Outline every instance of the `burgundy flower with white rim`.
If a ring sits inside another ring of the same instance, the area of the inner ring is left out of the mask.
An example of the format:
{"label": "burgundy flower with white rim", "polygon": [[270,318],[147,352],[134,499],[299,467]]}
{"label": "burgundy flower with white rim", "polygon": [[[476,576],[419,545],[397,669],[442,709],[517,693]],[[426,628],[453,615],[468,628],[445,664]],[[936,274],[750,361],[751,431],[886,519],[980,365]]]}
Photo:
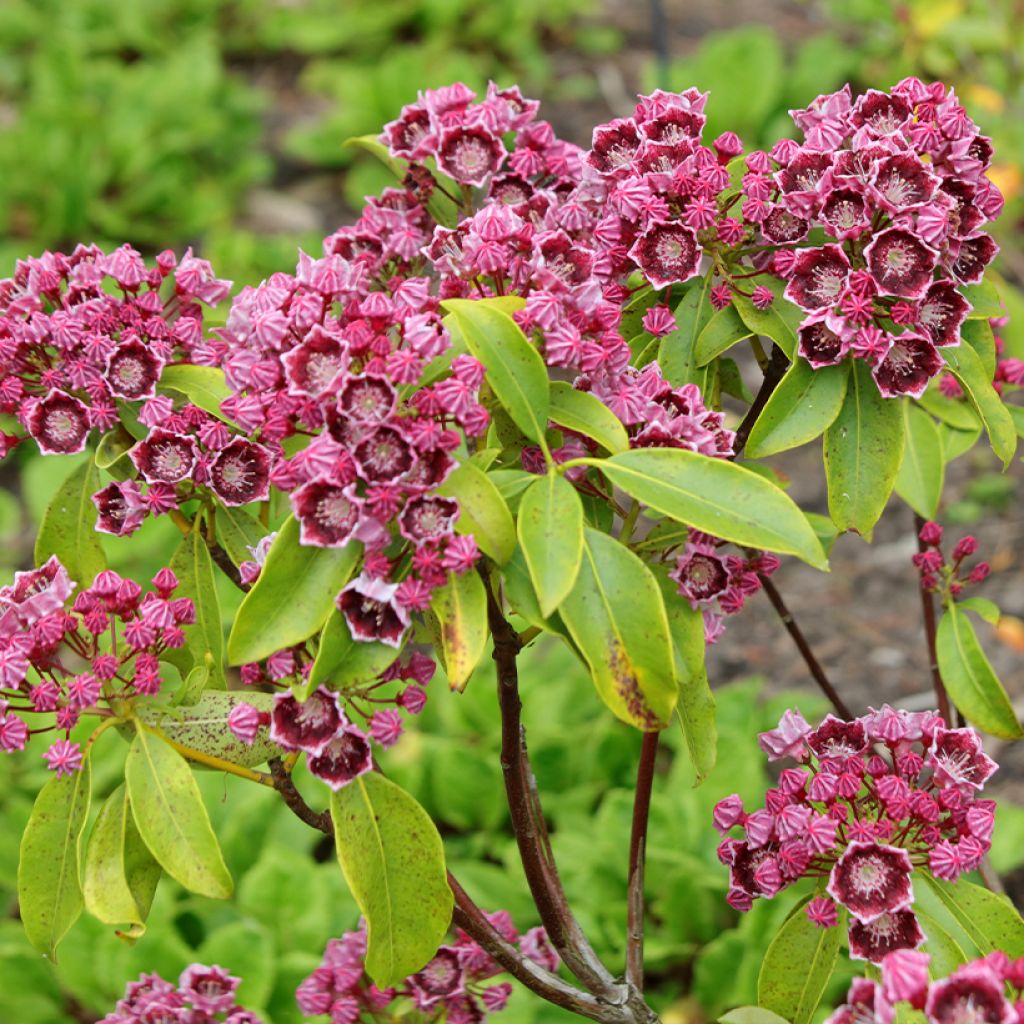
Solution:
{"label": "burgundy flower with white rim", "polygon": [[879,963],[892,951],[904,949],[915,949],[923,943],[925,938],[915,914],[909,910],[900,910],[892,913],[885,913],[869,922],[865,923],[855,919],[851,921],[849,932],[849,951],[851,958]]}
{"label": "burgundy flower with white rim", "polygon": [[899,848],[865,842],[851,842],[832,870],[826,892],[843,905],[862,923],[868,923],[886,914],[906,909],[913,901],[911,882],[912,863],[907,852]]}
{"label": "burgundy flower with white rim", "polygon": [[148,507],[137,484],[133,481],[114,481],[92,495],[92,500],[98,511],[96,530],[116,536],[128,536],[141,526],[148,512]]}
{"label": "burgundy flower with white rim", "polygon": [[847,722],[829,713],[816,729],[807,736],[808,746],[821,758],[846,758],[862,754],[867,749],[867,739],[863,724],[859,721]]}
{"label": "burgundy flower with white rim", "polygon": [[368,482],[393,480],[410,471],[415,465],[414,456],[410,445],[398,431],[390,427],[381,427],[372,431],[357,444],[353,450],[353,454],[358,464],[362,477]]}
{"label": "burgundy flower with white rim", "polygon": [[239,506],[266,499],[269,492],[269,477],[271,462],[270,452],[262,445],[240,438],[236,438],[218,452],[209,469],[210,486],[224,505]]}
{"label": "burgundy flower with white rim", "polygon": [[338,400],[338,413],[345,418],[350,418],[362,423],[379,423],[389,418],[395,410],[397,399],[396,391],[389,381],[382,377],[368,374],[349,378],[341,389]]}
{"label": "burgundy flower with white rim", "polygon": [[378,641],[399,649],[410,621],[408,610],[394,599],[399,585],[361,574],[344,588],[338,596],[337,605],[347,620],[353,639],[362,642]]}
{"label": "burgundy flower with white rim", "polygon": [[147,482],[177,483],[189,477],[196,465],[197,453],[195,442],[187,436],[160,429],[154,429],[145,440],[138,443],[130,450],[129,455],[136,468]]}
{"label": "burgundy flower with white rim", "polygon": [[465,972],[456,951],[449,947],[441,947],[431,961],[419,972],[411,976],[408,980],[415,1001],[419,1009],[429,1009],[440,1001],[459,994],[464,990],[465,980]]}
{"label": "burgundy flower with white rim", "polygon": [[437,158],[439,167],[448,175],[461,184],[480,186],[490,174],[498,172],[506,154],[501,139],[482,127],[457,127],[444,132],[439,141]]}
{"label": "burgundy flower with white rim", "polygon": [[640,137],[635,123],[630,119],[621,119],[602,125],[594,130],[591,149],[586,158],[587,162],[602,174],[613,177],[627,176],[632,168],[632,163],[640,144]]}
{"label": "burgundy flower with white rim", "polygon": [[51,390],[44,398],[34,403],[28,416],[26,425],[29,432],[36,441],[42,454],[74,454],[84,450],[90,427],[87,408],[81,401],[74,397],[57,390]]}
{"label": "burgundy flower with white rim", "polygon": [[884,357],[872,371],[880,392],[884,396],[890,398],[905,396],[920,398],[926,389],[930,380],[937,375],[944,365],[942,358],[931,341],[919,335],[907,333],[893,337],[893,343]]}
{"label": "burgundy flower with white rim", "polygon": [[325,782],[334,790],[338,790],[372,769],[373,760],[369,741],[360,729],[352,725],[343,727],[315,756],[310,756],[307,761],[310,772]]}
{"label": "burgundy flower with white rim", "polygon": [[432,495],[428,495],[408,501],[399,519],[399,529],[402,536],[415,543],[434,542],[452,534],[455,520],[459,514],[459,504],[455,499]]}
{"label": "burgundy flower with white rim", "polygon": [[951,270],[954,277],[962,284],[976,284],[980,282],[988,265],[992,262],[999,251],[999,247],[988,234],[981,234],[962,240],[959,244]]}
{"label": "burgundy flower with white rim", "polygon": [[938,253],[909,231],[898,228],[891,228],[875,236],[864,252],[868,267],[880,293],[887,295],[909,298],[919,298],[923,296],[932,282],[932,274],[938,258]]}
{"label": "burgundy flower with white rim", "polygon": [[290,693],[281,693],[276,696],[272,712],[269,734],[271,739],[286,750],[302,750],[311,754],[318,754],[346,723],[336,695],[321,687],[315,691],[303,702]]}
{"label": "burgundy flower with white rim", "polygon": [[819,368],[839,363],[847,354],[849,343],[832,330],[827,321],[828,313],[822,312],[811,316],[802,323],[798,331],[799,351],[812,367]]}
{"label": "burgundy flower with white rim", "polygon": [[690,279],[698,272],[701,254],[696,234],[690,229],[680,224],[655,222],[644,233],[639,236],[629,252],[629,256],[634,260],[651,284],[658,288]]}
{"label": "burgundy flower with white rim", "polygon": [[1004,981],[989,965],[982,961],[969,964],[960,968],[947,978],[936,982],[930,988],[925,1006],[925,1013],[931,1024],[1010,1024],[1018,1018],[1006,996]]}
{"label": "burgundy flower with white rim", "polygon": [[158,380],[164,363],[152,349],[137,339],[131,339],[118,346],[111,354],[107,361],[105,379],[113,394],[131,401],[154,397]]}
{"label": "burgundy flower with white rim", "polygon": [[729,575],[723,560],[714,554],[698,550],[694,550],[682,557],[669,575],[677,584],[679,594],[688,599],[693,607],[711,601],[716,597],[725,592],[729,584]]}
{"label": "burgundy flower with white rim", "polygon": [[938,178],[928,170],[915,154],[903,153],[886,158],[879,163],[873,180],[873,191],[879,198],[884,208],[893,213],[919,206],[931,199],[938,184]]}
{"label": "burgundy flower with white rim", "polygon": [[801,240],[807,235],[809,227],[808,221],[792,213],[781,206],[775,206],[761,224],[761,229],[764,235],[771,241],[779,244],[796,242]]}
{"label": "burgundy flower with white rim", "polygon": [[323,547],[343,547],[349,542],[359,523],[362,510],[362,502],[355,494],[353,486],[342,487],[324,480],[313,480],[296,489],[291,496],[292,509],[300,523],[300,544]]}
{"label": "burgundy flower with white rim", "polygon": [[302,342],[281,358],[292,393],[318,398],[330,391],[348,366],[347,345],[317,323]]}
{"label": "burgundy flower with white rim", "polygon": [[888,136],[897,132],[909,119],[912,112],[909,104],[902,96],[888,94],[877,90],[868,90],[858,99],[853,108],[852,115],[852,123],[859,127],[865,127],[873,134],[879,136]]}
{"label": "burgundy flower with white rim", "polygon": [[228,1013],[234,1005],[234,996],[241,979],[232,976],[225,970],[216,965],[208,967],[198,964],[192,964],[181,975],[179,985],[182,994],[191,1002],[194,1009],[210,1014]]}
{"label": "burgundy flower with white rim", "polygon": [[941,281],[932,284],[918,308],[918,325],[927,332],[930,339],[936,346],[954,346],[960,343],[960,329],[971,308],[970,304],[950,281]]}
{"label": "burgundy flower with white rim", "polygon": [[795,260],[790,278],[785,290],[785,297],[807,311],[823,309],[836,305],[846,286],[850,268],[849,260],[839,246],[831,244],[801,252]]}
{"label": "burgundy flower with white rim", "polygon": [[844,240],[859,237],[869,226],[869,218],[868,207],[864,196],[861,192],[848,188],[838,188],[830,191],[821,211],[821,218],[831,229],[835,237]]}
{"label": "burgundy flower with white rim", "polygon": [[968,787],[977,790],[982,789],[985,783],[997,769],[996,763],[984,753],[978,733],[971,728],[937,730],[925,761],[934,770],[936,782],[944,786]]}

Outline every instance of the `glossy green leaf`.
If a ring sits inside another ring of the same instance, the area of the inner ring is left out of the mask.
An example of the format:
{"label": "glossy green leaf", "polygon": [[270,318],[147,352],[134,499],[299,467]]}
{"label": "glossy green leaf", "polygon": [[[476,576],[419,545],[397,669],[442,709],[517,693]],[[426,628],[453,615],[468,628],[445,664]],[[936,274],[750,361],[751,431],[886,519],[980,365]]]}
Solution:
{"label": "glossy green leaf", "polygon": [[381,987],[394,984],[420,969],[434,956],[450,925],[453,901],[447,881],[443,844],[431,819],[413,797],[379,773],[370,772],[332,794],[331,805],[338,859],[350,890],[368,924],[367,973]]}
{"label": "glossy green leaf", "polygon": [[195,623],[185,627],[185,646],[196,665],[207,665],[210,671],[210,685],[221,690],[226,687],[223,665],[223,629],[212,560],[203,535],[203,525],[198,519],[191,532],[183,538],[168,565],[180,581],[176,596],[191,598],[195,608]]}
{"label": "glossy green leaf", "polygon": [[735,293],[733,297],[733,303],[741,319],[754,334],[769,338],[779,346],[789,359],[793,361],[797,348],[797,333],[799,326],[805,315],[799,308],[783,297],[784,283],[767,275],[757,282],[772,290],[776,297],[771,306],[763,310],[757,309],[749,297]]}
{"label": "glossy green leaf", "polygon": [[718,1018],[720,1024],[790,1024],[785,1019],[774,1013],[761,1007],[751,1006],[744,1006],[729,1011]]}
{"label": "glossy green leaf", "polygon": [[602,699],[621,720],[645,730],[664,728],[671,719],[677,699],[673,648],[666,611],[659,586],[651,572],[639,558],[611,536],[588,528],[585,532],[582,562],[575,584],[560,606],[561,617],[590,667],[592,678]]}
{"label": "glossy green leaf", "polygon": [[998,605],[992,600],[980,597],[970,597],[956,600],[957,607],[962,611],[972,611],[986,622],[993,626],[997,625],[1001,617],[1001,611]]}
{"label": "glossy green leaf", "polygon": [[232,422],[221,411],[221,404],[233,394],[228,386],[223,371],[216,367],[186,364],[167,365],[162,370],[157,389],[162,392],[173,391],[183,395],[190,403],[227,422]]}
{"label": "glossy green leaf", "polygon": [[147,728],[140,725],[130,746],[125,765],[125,775],[132,813],[140,835],[153,856],[165,871],[191,892],[213,898],[226,899],[232,895],[233,884],[192,771],[185,759],[166,742]]}
{"label": "glossy green leaf", "polygon": [[489,471],[488,475],[499,491],[512,513],[516,513],[523,494],[534,481],[537,476],[520,469],[509,469],[504,468]]}
{"label": "glossy green leaf", "polygon": [[442,303],[458,326],[470,351],[486,368],[486,379],[497,398],[519,428],[528,438],[543,447],[549,407],[547,369],[540,355],[509,315],[483,302],[453,298]]}
{"label": "glossy green leaf", "polygon": [[661,296],[651,285],[645,285],[633,294],[623,308],[618,330],[621,335],[628,340],[644,332],[643,319],[648,310],[653,306],[659,304]]}
{"label": "glossy green leaf", "polygon": [[982,434],[980,424],[969,430],[962,430],[954,429],[943,421],[937,424],[942,440],[943,454],[944,460],[947,465],[973,448]]}
{"label": "glossy green leaf", "polygon": [[1024,438],[1024,407],[1012,405],[1008,405],[1007,410],[1010,415],[1017,433],[1018,437]]}
{"label": "glossy green leaf", "polygon": [[961,330],[962,341],[968,345],[975,351],[981,362],[988,379],[992,379],[995,374],[997,357],[994,331],[987,320],[975,320],[971,319],[964,323]]}
{"label": "glossy green leaf", "polygon": [[498,564],[503,564],[510,558],[516,543],[515,525],[506,503],[497,487],[485,472],[472,463],[466,462],[456,468],[437,490],[441,494],[458,500],[460,512],[456,525],[456,531],[461,534],[471,534],[481,550]]}
{"label": "glossy green leaf", "polygon": [[228,657],[232,665],[264,659],[275,651],[301,642],[320,630],[334,606],[337,595],[348,581],[361,555],[361,545],[353,541],[340,548],[324,548],[301,545],[299,541],[300,528],[296,519],[290,515],[279,531],[271,547],[259,578],[242,602],[228,640]]}
{"label": "glossy green leaf", "polygon": [[707,380],[707,370],[699,365],[697,359],[697,340],[715,312],[710,300],[713,272],[709,271],[705,276],[690,282],[686,287],[685,293],[675,310],[677,328],[661,338],[658,347],[658,362],[664,376],[675,387],[688,383],[696,383],[703,391]]}
{"label": "glossy green leaf", "polygon": [[591,394],[573,388],[571,384],[563,381],[552,381],[550,387],[550,402],[549,419],[558,425],[590,437],[612,454],[629,449],[628,435],[622,423],[606,405]]}
{"label": "glossy green leaf", "polygon": [[799,446],[821,435],[835,420],[842,406],[846,394],[849,371],[848,363],[816,369],[799,357],[784,376],[764,407],[748,437],[745,453],[749,458],[760,458]]}
{"label": "glossy green leaf", "polygon": [[824,435],[824,455],[830,514],[839,531],[854,530],[869,540],[893,489],[902,457],[904,442],[904,424],[900,400],[882,398],[867,366],[862,360],[856,360],[853,365],[844,402],[838,416]]}
{"label": "glossy green leaf", "polygon": [[937,516],[944,483],[945,460],[941,432],[931,416],[908,401],[902,401],[905,435],[905,445],[902,459],[895,483],[895,491],[917,514],[926,519],[933,519]]}
{"label": "glossy green leaf", "polygon": [[82,885],[85,907],[90,914],[106,924],[128,926],[120,935],[130,939],[137,939],[145,932],[145,924],[162,870],[149,851],[139,834],[131,813],[126,786],[121,783],[104,803],[93,827],[86,851]]}
{"label": "glossy green leaf", "polygon": [[217,506],[215,520],[216,532],[219,540],[234,565],[238,566],[244,561],[251,561],[253,556],[249,548],[255,548],[267,533],[266,528],[253,516],[240,507]]}
{"label": "glossy green leaf", "polygon": [[737,343],[752,335],[751,329],[746,325],[732,304],[714,313],[701,331],[696,341],[695,360],[699,366],[705,365]]}
{"label": "glossy green leaf", "polygon": [[728,461],[680,449],[645,448],[633,450],[602,460],[593,460],[589,464],[598,466],[616,486],[661,513],[704,532],[741,544],[794,555],[819,568],[827,565],[821,546],[802,512],[782,490],[758,474]]}
{"label": "glossy green leaf", "polygon": [[325,685],[334,690],[343,690],[348,687],[373,680],[391,665],[400,654],[400,650],[380,642],[358,642],[353,639],[346,618],[339,613],[331,613],[320,635],[319,646],[308,681],[306,696],[320,685]]}
{"label": "glossy green leaf", "polygon": [[982,426],[981,420],[971,404],[965,398],[953,399],[944,395],[933,382],[925,393],[916,403],[934,416],[943,424],[957,430],[973,432]]}
{"label": "glossy green leaf", "polygon": [[985,320],[1006,315],[1006,311],[1000,298],[999,293],[994,284],[987,278],[975,285],[959,285],[958,289],[971,305],[971,309],[968,314],[968,320],[978,319]]}
{"label": "glossy green leaf", "polygon": [[987,375],[981,359],[970,345],[962,345],[955,349],[941,349],[943,357],[962,387],[971,404],[983,421],[993,450],[1006,466],[1014,456],[1017,438],[1013,420],[991,382],[991,375]]}
{"label": "glossy green leaf", "polygon": [[116,479],[125,479],[134,473],[134,468],[127,454],[137,441],[125,428],[122,424],[118,424],[103,434],[100,439],[94,456],[96,465],[100,470],[105,470]]}
{"label": "glossy green leaf", "polygon": [[1018,739],[1024,734],[1007,694],[982,649],[970,620],[955,605],[946,609],[939,622],[936,640],[936,652],[941,676],[951,699],[967,720],[985,732],[1006,739]]}
{"label": "glossy green leaf", "polygon": [[96,575],[107,566],[99,535],[95,529],[97,510],[90,497],[100,488],[99,474],[91,458],[72,471],[57,491],[46,510],[35,541],[34,555],[37,566],[55,554],[81,589],[90,585]]}
{"label": "glossy green leaf", "polygon": [[513,610],[530,625],[550,633],[561,636],[571,642],[560,616],[556,613],[546,619],[541,613],[534,585],[529,573],[524,554],[521,548],[517,547],[512,558],[502,569],[505,595]]}
{"label": "glossy green leaf", "polygon": [[1024,920],[1007,897],[990,891],[963,879],[951,884],[937,879],[927,872],[921,871],[922,882],[938,900],[946,911],[967,934],[983,956],[1000,949],[1012,959],[1024,956]]}
{"label": "glossy green leaf", "polygon": [[459,691],[464,689],[472,673],[484,655],[488,633],[487,602],[484,582],[474,570],[460,574],[450,573],[448,583],[434,592],[431,601],[431,608],[438,621],[446,671],[450,686]]}
{"label": "glossy green leaf", "polygon": [[553,472],[532,484],[523,496],[519,509],[517,524],[518,537],[538,599],[541,615],[546,618],[555,611],[572,588],[580,568],[583,546],[583,508],[575,488],[562,477]]}
{"label": "glossy green leaf", "polygon": [[795,1024],[809,1024],[835,970],[845,931],[842,927],[818,928],[800,908],[793,912],[772,940],[765,955],[758,979],[758,1004]]}
{"label": "glossy green leaf", "polygon": [[926,937],[924,949],[931,957],[930,968],[933,978],[945,978],[968,960],[966,955],[955,938],[932,917],[915,905],[914,912]]}
{"label": "glossy green leaf", "polygon": [[91,799],[91,766],[89,758],[85,756],[81,770],[71,775],[51,778],[39,792],[21,839],[17,883],[20,916],[28,938],[34,948],[55,961],[57,947],[79,916],[83,905],[80,880],[81,844]]}

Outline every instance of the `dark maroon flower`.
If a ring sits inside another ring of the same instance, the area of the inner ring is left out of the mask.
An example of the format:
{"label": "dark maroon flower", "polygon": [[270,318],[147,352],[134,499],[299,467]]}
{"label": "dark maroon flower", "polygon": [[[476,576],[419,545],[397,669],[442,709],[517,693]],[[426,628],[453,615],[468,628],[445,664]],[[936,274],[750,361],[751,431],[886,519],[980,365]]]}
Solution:
{"label": "dark maroon flower", "polygon": [[408,502],[399,519],[399,528],[402,535],[415,543],[427,541],[436,541],[452,533],[454,523],[459,513],[459,503],[453,499],[434,495],[420,497]]}
{"label": "dark maroon flower", "polygon": [[950,281],[941,281],[931,285],[918,308],[918,322],[921,328],[927,331],[932,343],[938,346],[958,345],[960,341],[960,328],[970,309],[970,305]]}
{"label": "dark maroon flower", "polygon": [[430,115],[426,108],[418,104],[411,104],[402,108],[401,117],[386,125],[381,140],[387,144],[392,155],[415,160],[423,158],[429,153],[432,140],[432,125]]}
{"label": "dark maroon flower", "polygon": [[725,592],[730,582],[728,572],[722,559],[711,553],[695,550],[681,559],[669,576],[677,582],[679,594],[691,601],[694,605],[708,601]]}
{"label": "dark maroon flower", "polygon": [[350,725],[345,727],[332,738],[316,755],[309,758],[307,762],[310,772],[324,781],[334,790],[339,790],[360,775],[372,770],[372,755],[369,742],[364,734],[357,727]]}
{"label": "dark maroon flower", "polygon": [[982,751],[980,737],[973,729],[963,728],[948,730],[938,730],[935,734],[932,745],[929,750],[926,763],[933,768],[937,784],[981,789],[997,768],[997,764]]}
{"label": "dark maroon flower", "polygon": [[849,262],[839,245],[826,245],[820,248],[806,250],[797,256],[785,293],[786,298],[809,311],[835,306],[846,286],[850,268]]}
{"label": "dark maroon flower", "polygon": [[833,867],[827,889],[828,893],[851,912],[860,922],[867,923],[885,914],[907,909],[913,901],[911,882],[912,865],[908,854],[904,849],[865,842],[852,842]]}
{"label": "dark maroon flower", "polygon": [[118,482],[114,481],[94,494],[91,498],[98,511],[96,530],[117,536],[125,536],[134,532],[143,522],[147,513],[147,506],[137,484],[132,481]]}
{"label": "dark maroon flower", "polygon": [[389,427],[381,427],[374,430],[360,441],[353,450],[353,454],[358,464],[363,478],[369,482],[395,479],[412,469],[414,464],[413,452],[407,442],[397,430]]}
{"label": "dark maroon flower", "polygon": [[797,156],[778,172],[776,178],[783,193],[794,194],[816,192],[826,173],[832,166],[831,154],[800,151]]}
{"label": "dark maroon flower", "polygon": [[953,202],[949,214],[951,234],[959,238],[969,236],[979,228],[986,218],[978,203],[977,188],[960,178],[945,178],[938,189]]}
{"label": "dark maroon flower", "polygon": [[868,923],[852,919],[849,931],[849,950],[851,958],[879,963],[891,952],[902,949],[915,949],[924,941],[925,937],[913,912],[909,910],[900,910],[892,913],[885,913]]}
{"label": "dark maroon flower", "polygon": [[314,754],[319,753],[345,723],[336,695],[321,687],[312,693],[307,700],[299,702],[290,692],[276,695],[269,732],[271,740],[288,750],[302,750]]}
{"label": "dark maroon flower", "polygon": [[240,979],[232,976],[222,968],[215,966],[208,967],[198,964],[193,964],[184,971],[179,980],[179,990],[192,1005],[194,1009],[210,1014],[228,1013],[234,1005],[234,995],[240,983]]}
{"label": "dark maroon flower", "polygon": [[137,339],[132,339],[121,344],[112,352],[107,362],[105,378],[110,389],[113,394],[133,401],[154,396],[156,384],[162,369],[163,363],[152,350]]}
{"label": "dark maroon flower", "polygon": [[882,160],[878,166],[874,180],[874,190],[891,213],[917,206],[929,201],[935,191],[938,180],[924,165],[916,155],[904,152]]}
{"label": "dark maroon flower", "polygon": [[291,497],[292,508],[300,523],[300,544],[324,547],[342,547],[350,540],[360,520],[362,502],[356,497],[353,486],[342,487],[324,480],[313,480],[294,491]]}
{"label": "dark maroon flower", "polygon": [[907,101],[898,95],[892,95],[875,90],[868,90],[857,101],[853,108],[852,117],[853,124],[858,127],[865,126],[875,135],[892,135],[902,127],[911,115],[911,108]]}
{"label": "dark maroon flower", "polygon": [[155,428],[145,440],[138,443],[130,450],[129,455],[136,468],[147,482],[176,483],[188,477],[195,467],[197,455],[195,443],[190,437]]}
{"label": "dark maroon flower", "polygon": [[346,617],[353,639],[365,642],[378,641],[399,649],[410,620],[408,610],[394,600],[398,585],[361,574],[341,591],[337,600],[337,607]]}
{"label": "dark maroon flower", "polygon": [[343,341],[326,331],[318,324],[313,327],[302,343],[285,354],[282,359],[291,390],[296,393],[316,398],[328,392],[348,365],[347,348]]}
{"label": "dark maroon flower", "polygon": [[408,979],[417,1005],[420,1009],[428,1009],[443,999],[456,995],[464,990],[465,980],[465,973],[456,951],[448,947],[441,947],[431,961],[419,972]]}
{"label": "dark maroon flower", "polygon": [[866,202],[862,193],[848,188],[837,188],[830,192],[822,208],[821,217],[832,229],[832,233],[838,238],[845,239],[856,237],[869,227],[869,216]]}
{"label": "dark maroon flower", "polygon": [[764,235],[771,241],[782,244],[799,241],[807,235],[809,225],[807,221],[793,214],[781,206],[775,206],[761,224],[761,229]]}
{"label": "dark maroon flower", "polygon": [[999,251],[999,247],[988,234],[979,234],[960,242],[955,261],[951,269],[954,276],[960,283],[973,284],[980,282],[988,265],[992,262]]}
{"label": "dark maroon flower", "polygon": [[640,139],[635,123],[630,119],[620,119],[595,128],[592,140],[592,148],[585,158],[589,164],[603,174],[614,176],[621,176],[628,173],[640,144]]}
{"label": "dark maroon flower", "polygon": [[839,335],[829,328],[823,316],[819,314],[804,321],[798,332],[800,354],[815,368],[836,364],[842,360],[846,354],[848,346]]}
{"label": "dark maroon flower", "polygon": [[895,335],[889,351],[873,371],[873,375],[882,395],[890,398],[905,395],[918,398],[924,393],[930,380],[939,372],[943,365],[943,359],[929,340],[914,334]]}
{"label": "dark maroon flower", "polygon": [[457,127],[445,131],[440,140],[438,151],[438,165],[447,174],[460,184],[481,185],[487,176],[498,171],[505,156],[505,150],[500,138],[481,127]]}
{"label": "dark maroon flower", "polygon": [[381,422],[391,416],[395,409],[397,398],[395,389],[387,379],[372,375],[350,377],[344,385],[339,395],[337,408],[339,413],[344,417],[367,423]]}
{"label": "dark maroon flower", "polygon": [[808,735],[807,741],[812,750],[821,758],[848,758],[862,753],[867,748],[867,741],[863,724],[859,721],[847,722],[829,714],[815,730]]}
{"label": "dark maroon flower", "polygon": [[651,283],[659,288],[672,283],[686,281],[698,272],[701,252],[695,232],[680,224],[655,222],[636,240],[629,253]]}
{"label": "dark maroon flower", "polygon": [[888,295],[915,298],[923,296],[932,281],[932,275],[937,259],[937,253],[909,231],[897,228],[890,228],[874,237],[864,253],[870,272],[881,293]]}
{"label": "dark maroon flower", "polygon": [[81,452],[84,448],[89,431],[88,410],[82,402],[72,396],[53,389],[33,406],[28,417],[27,428],[44,454],[69,454]]}
{"label": "dark maroon flower", "polygon": [[209,469],[210,486],[224,505],[237,506],[265,500],[269,492],[269,474],[271,462],[270,452],[263,446],[237,437],[218,452]]}
{"label": "dark maroon flower", "polygon": [[936,982],[930,988],[925,1006],[925,1012],[930,1024],[1009,1024],[1017,1018],[1006,996],[1005,986],[1001,977],[985,961],[977,961],[960,968],[947,978]]}

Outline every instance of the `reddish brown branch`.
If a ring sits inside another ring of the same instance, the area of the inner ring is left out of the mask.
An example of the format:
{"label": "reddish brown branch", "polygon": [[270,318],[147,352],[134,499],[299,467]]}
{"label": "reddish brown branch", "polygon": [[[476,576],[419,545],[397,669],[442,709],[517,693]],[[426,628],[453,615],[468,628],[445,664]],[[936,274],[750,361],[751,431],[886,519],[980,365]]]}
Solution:
{"label": "reddish brown branch", "polygon": [[644,984],[644,880],[647,834],[655,765],[660,734],[656,732],[643,733],[634,800],[629,856],[628,881],[628,909],[626,971],[626,981],[638,992],[642,993]]}

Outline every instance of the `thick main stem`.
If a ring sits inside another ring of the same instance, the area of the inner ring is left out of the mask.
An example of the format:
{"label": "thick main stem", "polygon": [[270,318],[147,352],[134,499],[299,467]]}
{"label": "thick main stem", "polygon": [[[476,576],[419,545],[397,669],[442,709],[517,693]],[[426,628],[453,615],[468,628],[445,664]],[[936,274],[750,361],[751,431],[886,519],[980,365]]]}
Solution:
{"label": "thick main stem", "polygon": [[660,734],[656,732],[643,733],[634,800],[629,856],[628,881],[628,911],[626,969],[626,981],[642,994],[644,982],[644,882],[647,834],[655,765]]}
{"label": "thick main stem", "polygon": [[733,447],[733,459],[738,458],[744,449],[752,429],[772,394],[784,375],[789,364],[784,352],[777,346],[773,346],[770,358],[764,369],[764,376],[758,392],[737,430]]}
{"label": "thick main stem", "polygon": [[498,696],[502,722],[501,762],[512,825],[529,888],[549,938],[565,964],[588,990],[607,999],[617,995],[617,984],[594,952],[570,909],[553,859],[546,824],[540,807],[535,778],[529,763],[524,730],[521,721],[521,703],[518,684],[517,656],[521,648],[519,636],[505,617],[493,592],[490,580],[485,577],[489,624],[494,644],[493,657],[496,663]]}
{"label": "thick main stem", "polygon": [[[937,633],[934,594],[920,586],[923,619],[929,662],[929,667],[937,703],[937,709],[947,723],[952,726],[950,702],[941,675],[938,664],[936,641]],[[915,528],[917,535],[918,551],[922,553],[928,550],[928,546],[921,540],[920,533],[925,524],[925,520],[915,512],[914,518]]]}

